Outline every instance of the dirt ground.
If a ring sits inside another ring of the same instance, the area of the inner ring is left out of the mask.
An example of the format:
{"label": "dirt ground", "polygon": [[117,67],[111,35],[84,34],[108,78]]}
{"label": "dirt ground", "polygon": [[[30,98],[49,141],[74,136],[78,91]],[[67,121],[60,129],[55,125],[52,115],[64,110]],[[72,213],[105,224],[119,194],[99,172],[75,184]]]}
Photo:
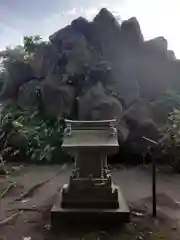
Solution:
{"label": "dirt ground", "polygon": [[[154,220],[151,215],[151,172],[149,167],[145,168],[140,167],[128,168],[120,166],[113,167],[111,171],[115,183],[120,186],[123,193],[129,205],[131,212],[131,220],[128,224],[111,229],[94,229],[90,227],[87,229],[82,228],[74,229],[62,230],[58,233],[53,232],[50,227],[49,217],[49,213],[55,198],[57,192],[63,184],[68,182],[69,174],[70,176],[72,166],[68,165],[58,166],[34,166],[25,166],[11,174],[11,179],[2,177],[0,177],[0,240],[4,239],[9,240],[18,240],[22,239],[27,240],[54,240],[58,239],[67,240],[106,240],[111,239],[116,240],[120,239],[129,240],[134,239],[138,240],[147,239],[180,239],[180,175],[158,172],[157,175],[157,185],[158,217]],[[11,187],[8,192],[3,191],[9,186],[11,180],[16,181],[16,185]]]}

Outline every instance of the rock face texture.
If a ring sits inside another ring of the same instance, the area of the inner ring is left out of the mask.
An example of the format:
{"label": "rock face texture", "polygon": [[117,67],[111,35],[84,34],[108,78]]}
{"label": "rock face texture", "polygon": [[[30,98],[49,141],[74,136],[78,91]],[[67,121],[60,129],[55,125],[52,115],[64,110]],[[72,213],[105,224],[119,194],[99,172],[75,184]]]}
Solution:
{"label": "rock face texture", "polygon": [[21,85],[19,89],[18,98],[17,100],[18,104],[22,109],[27,110],[38,110],[38,92],[41,88],[41,84],[40,81],[34,80],[32,80],[28,82]]}
{"label": "rock face texture", "polygon": [[[118,124],[119,138],[121,142],[127,142],[133,145],[132,149],[138,149],[137,144],[142,135],[153,138],[157,138],[157,120],[154,115],[153,103],[158,99],[161,94],[168,89],[180,89],[180,62],[175,57],[174,53],[167,49],[167,41],[162,36],[148,41],[144,41],[140,26],[136,18],[131,18],[125,21],[120,24],[108,9],[102,9],[91,23],[80,17],[64,28],[57,31],[49,37],[49,43],[40,47],[35,55],[34,60],[30,66],[25,65],[14,68],[21,72],[19,80],[15,84],[8,84],[4,87],[3,96],[12,97],[17,93],[17,99],[21,106],[31,107],[35,100],[33,92],[33,85],[35,93],[37,84],[27,83],[30,79],[38,78],[38,89],[40,89],[43,107],[46,116],[50,117],[65,116],[70,118],[86,120],[108,119],[117,118]],[[25,95],[26,89],[28,93],[27,99]]]}
{"label": "rock face texture", "polygon": [[54,81],[49,81],[51,82],[45,81],[42,85],[42,93],[43,107],[45,115],[50,118],[55,118],[59,116],[70,116],[72,111],[73,111],[73,107],[75,99],[75,91],[73,87],[66,84],[59,85],[59,84]]}

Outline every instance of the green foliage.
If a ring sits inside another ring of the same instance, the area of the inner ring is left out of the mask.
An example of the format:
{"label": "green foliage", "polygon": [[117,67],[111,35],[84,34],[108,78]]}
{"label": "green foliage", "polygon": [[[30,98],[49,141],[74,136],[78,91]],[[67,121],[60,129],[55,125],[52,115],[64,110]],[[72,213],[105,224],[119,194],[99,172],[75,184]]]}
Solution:
{"label": "green foliage", "polygon": [[175,108],[169,115],[167,123],[165,124],[159,129],[161,134],[164,136],[164,139],[162,143],[162,151],[164,155],[168,161],[167,161],[170,166],[175,170],[179,171],[180,169],[180,108]]}
{"label": "green foliage", "polygon": [[23,81],[27,81],[30,75],[37,77],[37,73],[41,70],[41,67],[43,63],[43,59],[42,54],[44,49],[43,47],[48,45],[47,43],[42,41],[40,35],[35,35],[37,36],[25,36],[23,45],[19,45],[14,47],[7,47],[5,50],[0,52],[0,87],[2,90],[2,94],[6,97],[12,97],[17,91],[16,87],[17,88],[21,85]]}
{"label": "green foliage", "polygon": [[[6,136],[5,142],[2,143],[5,145],[0,144],[2,151],[0,155],[4,156],[11,155],[18,155],[22,150],[21,145],[19,148],[9,145],[10,139],[15,136],[15,138],[19,136],[19,139],[27,140],[28,143],[25,150],[25,155],[35,161],[45,161],[49,162],[55,158],[60,157],[60,162],[66,155],[61,152],[61,143],[62,139],[63,129],[62,119],[57,119],[53,121],[48,120],[43,118],[40,111],[35,112],[29,111],[24,111],[18,107],[15,103],[11,103],[6,105],[3,109],[1,113],[0,120],[0,132],[2,133],[3,141]],[[0,61],[1,66],[0,73],[0,86],[3,85],[3,89],[2,93],[4,93],[4,88],[7,89],[6,86],[10,89],[9,85],[13,88],[19,86],[22,73],[22,66],[24,67],[23,71],[30,69],[34,70],[34,66],[38,68],[42,61],[41,57],[41,53],[48,45],[48,43],[42,41],[41,37],[38,35],[34,36],[25,36],[23,46],[17,46],[13,48],[8,48],[0,53]]]}
{"label": "green foliage", "polygon": [[157,104],[166,105],[168,107],[179,107],[180,105],[180,93],[175,90],[171,89],[167,89],[159,98],[155,103]]}
{"label": "green foliage", "polygon": [[12,78],[11,74],[13,69],[16,69],[16,63],[19,62],[23,62],[24,60],[24,56],[25,54],[23,46],[17,46],[13,48],[9,47],[8,46],[5,50],[0,52],[0,86],[2,89],[3,84]]}
{"label": "green foliage", "polygon": [[[11,133],[14,132],[26,138],[28,143],[26,149],[25,153],[27,157],[32,159],[34,161],[44,161],[48,162],[52,161],[52,159],[58,155],[59,159],[56,160],[62,161],[65,156],[61,151],[61,146],[63,134],[63,128],[62,119],[58,119],[53,121],[47,120],[42,118],[38,111],[33,113],[27,111],[23,111],[14,104],[10,104],[5,106],[2,112],[1,119],[0,118],[1,127],[8,123],[11,123],[13,127]],[[10,151],[12,156],[12,145],[10,148],[8,145],[2,150],[5,152]],[[13,155],[18,154],[17,149],[13,149]],[[21,151],[21,148],[18,150]],[[10,137],[10,135],[7,136]]]}
{"label": "green foliage", "polygon": [[24,56],[25,52],[24,51],[24,47],[19,45],[12,48],[13,47],[7,47],[5,51],[0,52],[1,63],[2,71],[4,71],[8,70],[9,67],[11,67],[11,65],[17,61],[24,61]]}
{"label": "green foliage", "polygon": [[41,37],[38,35],[34,36],[24,36],[23,46],[19,45],[16,46],[12,48],[13,47],[8,47],[3,51],[0,52],[1,64],[1,71],[8,71],[8,70],[11,66],[11,65],[17,61],[25,62],[36,50],[37,46],[41,44],[42,42]]}
{"label": "green foliage", "polygon": [[40,44],[42,39],[41,36],[37,35],[35,36],[24,36],[24,49],[26,53],[31,54],[35,52],[36,48],[37,45]]}
{"label": "green foliage", "polygon": [[0,88],[2,91],[2,93],[8,95],[9,91],[11,92],[12,88],[18,84],[19,80],[20,79],[21,79],[22,66],[25,62],[25,54],[24,47],[22,46],[17,46],[13,48],[7,47],[5,51],[0,52],[1,69],[0,72]]}

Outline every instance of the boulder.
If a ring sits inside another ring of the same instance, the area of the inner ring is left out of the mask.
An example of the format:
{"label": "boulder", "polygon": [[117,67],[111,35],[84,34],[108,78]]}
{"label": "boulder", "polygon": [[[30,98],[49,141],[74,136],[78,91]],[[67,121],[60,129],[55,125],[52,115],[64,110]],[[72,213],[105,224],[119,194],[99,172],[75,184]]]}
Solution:
{"label": "boulder", "polygon": [[65,46],[66,39],[67,40],[71,38],[71,36],[73,37],[77,35],[79,36],[82,35],[75,30],[70,27],[72,26],[66,26],[65,28],[61,29],[54,33],[50,36],[49,37],[50,42],[55,46],[56,46],[56,51],[61,52],[62,52],[62,51]]}
{"label": "boulder", "polygon": [[[113,88],[115,93],[121,97],[125,106],[126,107],[130,106],[135,101],[139,98],[140,94],[140,88],[139,84],[136,70],[134,66],[132,66],[130,62],[126,65],[124,62],[120,68],[119,66],[119,70],[116,71],[115,76],[117,76],[119,71],[119,77],[118,81],[114,82],[112,85]],[[121,67],[121,71],[120,69]]]}
{"label": "boulder", "polygon": [[28,82],[23,84],[19,89],[18,97],[17,102],[20,107],[24,110],[28,110],[33,111],[37,110],[39,106],[38,97],[39,91],[41,91],[41,82],[37,80],[32,80]]}
{"label": "boulder", "polygon": [[139,123],[142,121],[146,120],[152,117],[151,106],[150,102],[149,104],[145,99],[138,98],[127,110],[125,110],[124,115],[125,119],[128,120],[130,119],[135,121]]}
{"label": "boulder", "polygon": [[3,86],[3,88],[1,94],[1,99],[16,98],[17,96],[19,87],[24,83],[34,78],[34,74],[30,64],[26,63],[22,61],[15,61],[11,63],[8,68],[8,75],[6,81]]}
{"label": "boulder", "polygon": [[121,120],[123,112],[122,106],[118,99],[110,95],[106,94],[105,90],[101,82],[98,82],[97,84],[90,89],[82,96],[81,95],[78,102],[79,104],[79,108],[78,106],[79,114],[79,119],[82,120],[102,120],[117,119],[118,124],[117,128],[119,132],[119,136],[121,139],[121,141],[125,141],[129,133],[129,132],[124,122],[121,126]]}
{"label": "boulder", "polygon": [[63,116],[70,117],[71,114],[73,109],[75,98],[75,88],[67,84],[61,84],[58,80],[57,82],[58,79],[51,77],[53,78],[47,79],[42,84],[42,95],[43,109],[46,116],[50,118],[55,118],[59,116]]}
{"label": "boulder", "polygon": [[148,52],[145,45],[143,49],[139,59],[138,74],[139,83],[140,89],[140,96],[148,101],[153,101],[157,99],[160,95],[168,89],[175,89],[179,88],[180,64],[178,61],[176,61],[169,59],[169,56],[156,52],[156,54],[153,54],[153,51]]}
{"label": "boulder", "polygon": [[156,123],[151,119],[148,119],[144,120],[143,122],[143,119],[140,123],[136,122],[133,122],[127,121],[128,123],[130,133],[127,140],[125,144],[125,148],[128,149],[129,153],[133,155],[140,155],[145,152],[147,151],[147,147],[149,146],[149,143],[142,138],[143,136],[147,138],[151,139],[155,141],[158,141],[159,137],[159,133],[158,132]]}
{"label": "boulder", "polygon": [[138,99],[135,103],[124,112],[124,116],[125,120],[128,125],[130,132],[129,136],[126,143],[132,154],[140,154],[147,149],[147,142],[146,142],[141,138],[144,136],[153,140],[156,141],[160,138],[159,137],[157,126],[153,119],[152,110],[151,104],[147,102],[143,99]]}
{"label": "boulder", "polygon": [[37,45],[36,48],[36,50],[32,59],[32,61],[28,60],[30,61],[30,64],[34,74],[34,78],[36,78],[42,80],[49,74],[49,70],[50,72],[52,67],[56,62],[58,57],[58,54],[56,50],[52,44],[44,42],[41,42],[43,43]]}
{"label": "boulder", "polygon": [[141,65],[140,58],[141,60],[140,50],[144,43],[144,41],[140,26],[136,18],[131,18],[123,22],[121,26],[120,33],[120,40],[116,48],[120,50],[116,52],[116,57],[114,60],[114,73],[117,80],[115,86],[114,84],[114,88],[117,92],[122,98],[128,108],[131,104],[139,98],[140,93],[139,78],[139,69]]}
{"label": "boulder", "polygon": [[120,33],[120,26],[114,16],[106,9],[102,9],[96,17],[94,18],[93,23],[93,27],[94,43],[97,47],[97,48],[106,59],[112,61],[116,58],[117,53],[119,53]]}
{"label": "boulder", "polygon": [[71,25],[73,29],[74,29],[82,34],[85,38],[87,42],[92,43],[93,38],[93,34],[92,23],[88,22],[88,20],[84,19],[86,18],[80,17],[76,19],[72,22],[72,24]]}
{"label": "boulder", "polygon": [[[96,37],[96,41],[103,55],[105,60],[109,62],[112,69],[113,74],[113,78],[111,80],[111,85],[115,92],[122,98],[126,105],[130,105],[139,95],[139,90],[137,72],[137,56],[132,48],[137,47],[143,43],[143,39],[139,24],[135,18],[129,20],[124,22],[121,26],[113,15],[106,9],[102,9],[93,21],[94,29],[94,36]],[[134,41],[131,45],[132,38],[137,43],[136,45]]]}
{"label": "boulder", "polygon": [[99,61],[99,62],[87,70],[86,76],[85,77],[84,86],[81,86],[86,89],[86,91],[93,86],[96,85],[97,82],[101,82],[104,88],[105,88],[106,90],[107,86],[111,86],[113,81],[114,81],[113,71],[111,66],[109,62],[107,61]]}
{"label": "boulder", "polygon": [[145,44],[148,46],[150,46],[154,48],[155,50],[155,51],[159,52],[160,51],[165,53],[166,51],[167,53],[168,43],[167,45],[167,40],[163,37],[159,37],[152,39],[146,42]]}
{"label": "boulder", "polygon": [[[72,76],[76,74],[82,74],[85,66],[90,66],[96,62],[96,58],[95,52],[91,46],[87,41],[85,36],[79,31],[80,25],[79,27],[79,22],[82,22],[82,20],[75,20],[71,25],[57,32],[51,36],[50,35],[50,39],[53,45],[56,46],[57,50],[60,54],[59,55],[58,64],[58,68],[60,68],[60,73],[64,73],[65,72],[68,76]],[[63,60],[66,58],[66,61]]]}
{"label": "boulder", "polygon": [[85,66],[91,66],[96,60],[94,57],[90,48],[84,37],[81,36],[81,38],[78,38],[71,41],[71,45],[72,43],[71,50],[70,48],[68,52],[67,50],[68,63],[66,67],[66,71],[68,74],[69,75],[79,74],[83,72]]}
{"label": "boulder", "polygon": [[121,26],[121,44],[129,45],[130,46],[137,47],[143,44],[144,40],[139,23],[135,17],[133,17],[123,22]]}
{"label": "boulder", "polygon": [[171,60],[172,60],[176,61],[176,57],[174,52],[172,50],[168,50],[167,53],[168,59]]}
{"label": "boulder", "polygon": [[[122,108],[121,104],[116,98],[109,96],[105,93],[105,90],[101,82],[98,82],[82,96],[79,97],[79,119],[86,120],[94,120],[111,119],[115,117],[119,119],[122,114]],[[109,110],[111,107],[111,111],[106,111]]]}

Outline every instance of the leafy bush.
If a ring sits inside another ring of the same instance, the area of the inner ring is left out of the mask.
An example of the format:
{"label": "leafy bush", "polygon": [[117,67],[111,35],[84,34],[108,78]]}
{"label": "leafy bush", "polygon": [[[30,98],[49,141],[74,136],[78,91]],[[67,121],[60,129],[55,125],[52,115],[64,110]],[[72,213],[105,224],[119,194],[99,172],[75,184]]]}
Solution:
{"label": "leafy bush", "polygon": [[162,143],[162,152],[167,162],[174,170],[179,171],[180,171],[180,108],[177,108],[173,110],[169,115],[167,123],[163,125],[160,129],[160,133],[164,136],[164,139]]}
{"label": "leafy bush", "polygon": [[36,45],[40,44],[42,41],[42,40],[41,36],[37,35],[33,36],[24,36],[24,48],[25,52],[29,54],[34,53],[36,49]]}
{"label": "leafy bush", "polygon": [[167,89],[162,95],[161,94],[159,98],[156,102],[156,104],[160,104],[165,105],[168,107],[176,107],[180,106],[180,93],[178,91],[171,89]]}
{"label": "leafy bush", "polygon": [[27,145],[25,148],[25,155],[32,160],[36,162],[60,162],[68,160],[70,158],[62,152],[61,148],[63,133],[63,119],[50,120],[44,119],[42,117],[38,111],[32,113],[28,111],[23,111],[14,104],[9,104],[3,108],[1,117],[0,121],[2,130],[3,126],[7,126],[7,125],[11,126],[11,129],[6,130],[6,138],[7,145],[6,143],[3,149],[3,154],[7,154],[7,152],[14,156],[14,155],[18,154],[18,151],[21,151],[23,147],[19,146],[19,150],[15,147],[9,145],[9,141],[13,133],[15,133],[27,140]]}

